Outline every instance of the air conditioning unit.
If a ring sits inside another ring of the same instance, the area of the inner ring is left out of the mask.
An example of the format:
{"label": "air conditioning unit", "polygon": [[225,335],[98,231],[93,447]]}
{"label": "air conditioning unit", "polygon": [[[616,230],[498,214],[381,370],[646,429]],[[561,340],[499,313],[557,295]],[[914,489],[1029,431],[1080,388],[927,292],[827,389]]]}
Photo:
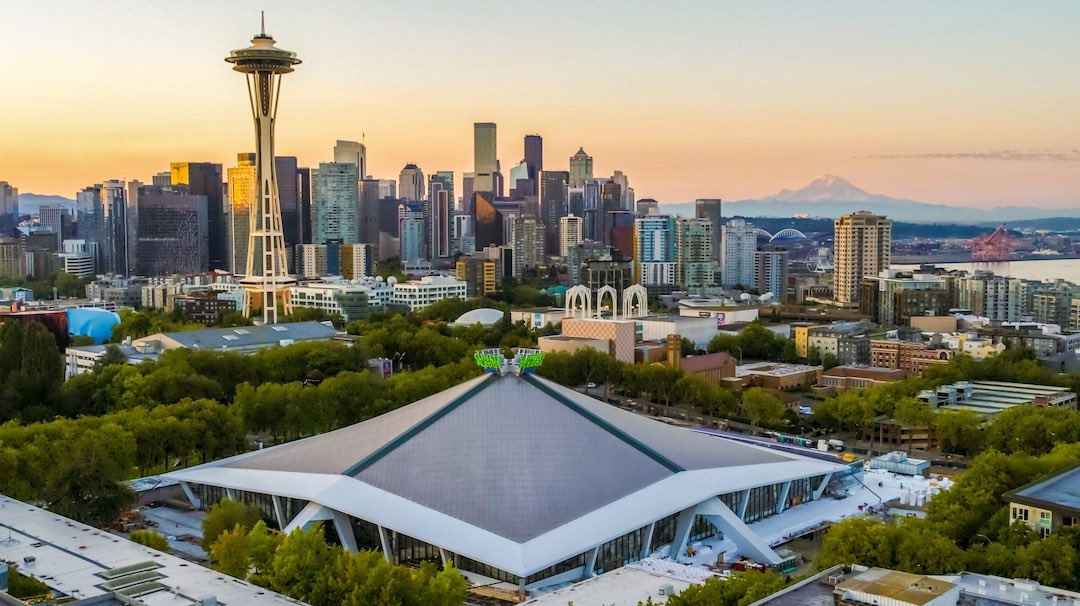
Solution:
{"label": "air conditioning unit", "polygon": [[664,584],[666,585],[661,585],[659,589],[658,594],[662,596],[670,596],[675,595],[674,587],[670,584]]}
{"label": "air conditioning unit", "polygon": [[217,599],[215,595],[207,595],[201,597],[197,599],[198,606],[217,606]]}

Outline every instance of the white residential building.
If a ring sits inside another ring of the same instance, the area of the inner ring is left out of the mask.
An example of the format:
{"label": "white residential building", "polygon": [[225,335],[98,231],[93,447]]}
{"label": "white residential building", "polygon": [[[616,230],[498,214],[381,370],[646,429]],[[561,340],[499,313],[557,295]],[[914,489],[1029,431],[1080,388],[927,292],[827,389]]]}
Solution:
{"label": "white residential building", "polygon": [[408,306],[410,311],[415,311],[447,298],[456,297],[463,300],[467,298],[466,283],[450,276],[426,276],[420,279],[402,283],[395,283],[392,279],[393,291],[391,302],[395,304]]}

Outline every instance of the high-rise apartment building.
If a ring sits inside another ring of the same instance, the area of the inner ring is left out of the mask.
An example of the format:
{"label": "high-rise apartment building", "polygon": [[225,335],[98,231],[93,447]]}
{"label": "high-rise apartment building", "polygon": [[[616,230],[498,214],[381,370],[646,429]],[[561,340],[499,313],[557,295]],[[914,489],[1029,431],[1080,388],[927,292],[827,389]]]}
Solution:
{"label": "high-rise apartment building", "polygon": [[669,287],[676,285],[676,239],[675,218],[665,215],[655,215],[636,219],[635,224],[633,252],[634,270],[634,282],[649,287]]}
{"label": "high-rise apartment building", "polygon": [[313,240],[315,244],[325,244],[333,239],[345,244],[350,244],[359,242],[360,232],[357,166],[350,163],[320,163],[319,168],[311,170],[312,194]]}
{"label": "high-rise apartment building", "polygon": [[582,218],[571,214],[560,219],[560,223],[559,234],[560,238],[559,255],[564,258],[568,257],[571,249],[581,243],[583,240],[582,230],[583,224]]}
{"label": "high-rise apartment building", "polygon": [[753,286],[762,294],[770,292],[774,294],[773,301],[784,301],[786,296],[787,280],[788,251],[779,249],[773,250],[762,250],[754,252],[754,277]]}
{"label": "high-rise apartment building", "polygon": [[348,280],[360,279],[374,275],[375,267],[375,247],[371,244],[363,243],[345,244],[340,247],[340,255],[341,275]]}
{"label": "high-rise apartment building", "polygon": [[366,148],[363,143],[354,141],[337,140],[334,149],[334,163],[350,163],[355,164],[358,168],[358,174],[360,179],[367,178]]}
{"label": "high-rise apartment building", "polygon": [[397,198],[397,180],[391,179],[379,179],[379,198],[384,199],[388,198],[395,199]]}
{"label": "high-rise apartment building", "polygon": [[[545,255],[565,254],[559,244],[560,240],[559,229],[561,219],[567,215],[569,173],[565,171],[543,171],[540,175],[539,205],[540,217],[544,230],[544,251]],[[580,214],[577,223],[580,230],[581,224]]]}
{"label": "high-rise apartment building", "polygon": [[855,213],[839,217],[834,222],[834,298],[840,304],[846,306],[856,304],[858,300],[859,285],[864,277],[874,276],[890,267],[892,221],[884,217],[865,211],[860,211]]}
{"label": "high-rise apartment building", "polygon": [[583,148],[579,148],[579,151],[570,158],[570,183],[570,187],[582,187],[586,181],[593,179],[593,158],[584,152]]}
{"label": "high-rise apartment building", "polygon": [[101,218],[101,185],[97,184],[86,188],[76,193],[76,232],[79,238],[89,243],[95,254],[95,259],[100,259],[99,251],[101,240],[100,228]]}
{"label": "high-rise apartment building", "polygon": [[474,171],[473,192],[482,192],[497,193],[496,174],[499,170],[497,158],[497,129],[495,123],[474,123]]}
{"label": "high-rise apartment building", "polygon": [[204,272],[208,265],[209,247],[207,201],[206,196],[189,194],[185,189],[145,187],[140,187],[137,196],[138,200],[137,259],[136,273],[143,276],[160,276],[174,274],[194,274]]}
{"label": "high-rise apartment building", "polygon": [[[714,232],[714,225],[708,219],[678,219],[676,226],[675,242],[677,265],[677,278],[679,285],[685,288],[701,288],[715,286],[714,275],[715,264],[712,259]],[[638,221],[648,220],[652,215],[645,214]]]}
{"label": "high-rise apartment building", "polygon": [[452,235],[451,222],[454,205],[453,200],[453,173],[449,171],[440,171],[429,178],[427,205],[430,210],[430,228],[429,245],[430,255],[433,260],[448,259],[451,255],[451,243]]}
{"label": "high-rise apartment building", "polygon": [[411,201],[418,202],[424,199],[425,187],[425,181],[423,173],[415,163],[408,163],[402,170],[399,175],[399,179],[398,192],[400,199]]}
{"label": "high-rise apartment building", "polygon": [[521,278],[526,268],[538,266],[542,257],[543,233],[538,219],[534,215],[526,214],[515,218],[513,222],[513,237],[511,241],[513,246],[513,276]]}
{"label": "high-rise apartment building", "polygon": [[[695,216],[699,219],[707,219],[713,223],[714,234],[719,234],[722,223],[722,200],[718,198],[716,199],[699,199],[695,201]],[[713,260],[719,263],[721,260],[721,238],[714,238],[712,256]]]}
{"label": "high-rise apartment building", "polygon": [[209,268],[214,269],[225,269],[229,268],[227,249],[227,236],[228,228],[226,224],[223,183],[222,165],[208,162],[175,162],[170,164],[170,186],[185,185],[190,195],[205,196],[207,200],[207,208],[209,255]]}
{"label": "high-rise apartment building", "polygon": [[733,219],[727,223],[722,225],[720,230],[721,248],[721,275],[722,285],[726,287],[742,286],[747,289],[752,288],[754,283],[754,255],[757,249],[757,234],[753,227],[740,219]]}
{"label": "high-rise apartment building", "polygon": [[425,232],[424,209],[419,203],[404,202],[398,207],[399,237],[399,257],[402,264],[418,262],[426,258],[425,249]]}
{"label": "high-rise apartment building", "polygon": [[41,205],[38,210],[38,223],[54,234],[56,243],[56,250],[60,250],[63,239],[63,226],[65,222],[65,218],[68,213],[67,208],[57,205]]}
{"label": "high-rise apartment building", "polygon": [[979,271],[973,275],[960,277],[956,281],[957,307],[970,311],[975,315],[988,318],[993,321],[1010,322],[1020,321],[1022,317],[1024,294],[1026,285],[1022,279],[999,276],[991,272]]}
{"label": "high-rise apartment building", "polygon": [[628,178],[621,170],[616,170],[610,179],[619,185],[622,196],[622,209],[633,212],[635,203],[633,190],[629,184]]}

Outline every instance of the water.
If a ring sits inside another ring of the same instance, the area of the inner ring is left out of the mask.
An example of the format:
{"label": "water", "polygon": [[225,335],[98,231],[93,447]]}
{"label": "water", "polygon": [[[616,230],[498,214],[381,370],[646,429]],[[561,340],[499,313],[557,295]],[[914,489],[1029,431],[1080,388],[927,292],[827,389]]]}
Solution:
{"label": "water", "polygon": [[[1000,262],[968,263],[934,263],[941,268],[966,270],[970,272],[977,270],[991,271],[998,275],[1027,279],[1045,281],[1053,281],[1059,279],[1063,279],[1073,283],[1080,284],[1080,259],[1049,259],[1045,260],[1031,260]],[[894,264],[892,268],[903,269],[917,269],[919,264]]]}

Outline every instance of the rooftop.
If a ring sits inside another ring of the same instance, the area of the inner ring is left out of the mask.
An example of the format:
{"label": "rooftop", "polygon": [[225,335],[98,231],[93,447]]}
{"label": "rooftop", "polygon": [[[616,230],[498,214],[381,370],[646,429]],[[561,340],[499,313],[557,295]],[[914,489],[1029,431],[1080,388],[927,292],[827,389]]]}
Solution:
{"label": "rooftop", "polygon": [[701,372],[736,364],[735,358],[725,352],[712,353],[714,354],[689,356],[681,359],[679,365],[681,369],[688,373]]}
{"label": "rooftop", "polygon": [[1041,479],[1006,493],[1002,497],[1007,501],[1020,503],[1047,508],[1072,510],[1080,512],[1080,465]]}
{"label": "rooftop", "polygon": [[919,394],[920,398],[937,401],[937,392],[955,390],[956,394],[955,398],[942,402],[938,409],[960,410],[965,409],[985,415],[991,415],[1016,406],[1033,404],[1038,401],[1053,406],[1065,405],[1076,402],[1076,394],[1065,387],[1046,385],[1029,384],[995,381],[972,381],[939,386],[936,390],[925,390]]}
{"label": "rooftop", "polygon": [[1042,586],[1036,581],[1024,579],[1011,579],[962,571],[959,575],[948,575],[936,577],[958,585],[965,597],[978,599],[981,606],[1014,606],[1035,604],[1069,606],[1080,606],[1080,593]]}
{"label": "rooftop", "polygon": [[814,366],[799,364],[793,364],[769,362],[758,362],[736,366],[736,377],[741,377],[753,375],[762,375],[780,377],[809,372],[815,372],[821,370],[822,366]]}
{"label": "rooftop", "polygon": [[285,323],[268,325],[233,328],[218,328],[190,331],[162,333],[143,338],[137,341],[157,340],[156,337],[164,337],[173,341],[186,348],[208,350],[246,348],[278,344],[284,341],[297,341],[329,339],[339,333],[330,323],[311,322]]}
{"label": "rooftop", "polygon": [[957,586],[949,582],[930,577],[880,568],[872,568],[840,583],[835,587],[838,592],[855,592],[890,599],[890,603],[911,604],[920,605],[929,603],[952,590]]}
{"label": "rooftop", "polygon": [[[135,577],[148,579],[131,587],[151,592],[138,597],[146,606],[193,606],[208,596],[216,596],[218,603],[273,605],[300,604],[296,601],[265,589],[175,557],[13,499],[0,495],[0,524],[5,540],[0,541],[0,559],[16,562],[21,573],[37,578],[57,592],[82,598],[109,595],[113,589],[138,581]],[[23,558],[34,557],[29,563]]]}
{"label": "rooftop", "polygon": [[903,379],[907,375],[906,371],[899,369],[886,368],[880,367],[847,365],[845,366],[838,366],[824,372],[824,376],[859,378],[877,380],[891,380],[898,381]]}
{"label": "rooftop", "polygon": [[[633,563],[610,572],[534,598],[524,602],[522,606],[566,606],[569,602],[576,606],[636,606],[651,597],[654,604],[665,604],[669,596],[659,594],[660,587],[670,585],[677,594],[693,584],[688,580],[661,572],[646,570]],[[677,564],[665,562],[675,567],[681,567]]]}

